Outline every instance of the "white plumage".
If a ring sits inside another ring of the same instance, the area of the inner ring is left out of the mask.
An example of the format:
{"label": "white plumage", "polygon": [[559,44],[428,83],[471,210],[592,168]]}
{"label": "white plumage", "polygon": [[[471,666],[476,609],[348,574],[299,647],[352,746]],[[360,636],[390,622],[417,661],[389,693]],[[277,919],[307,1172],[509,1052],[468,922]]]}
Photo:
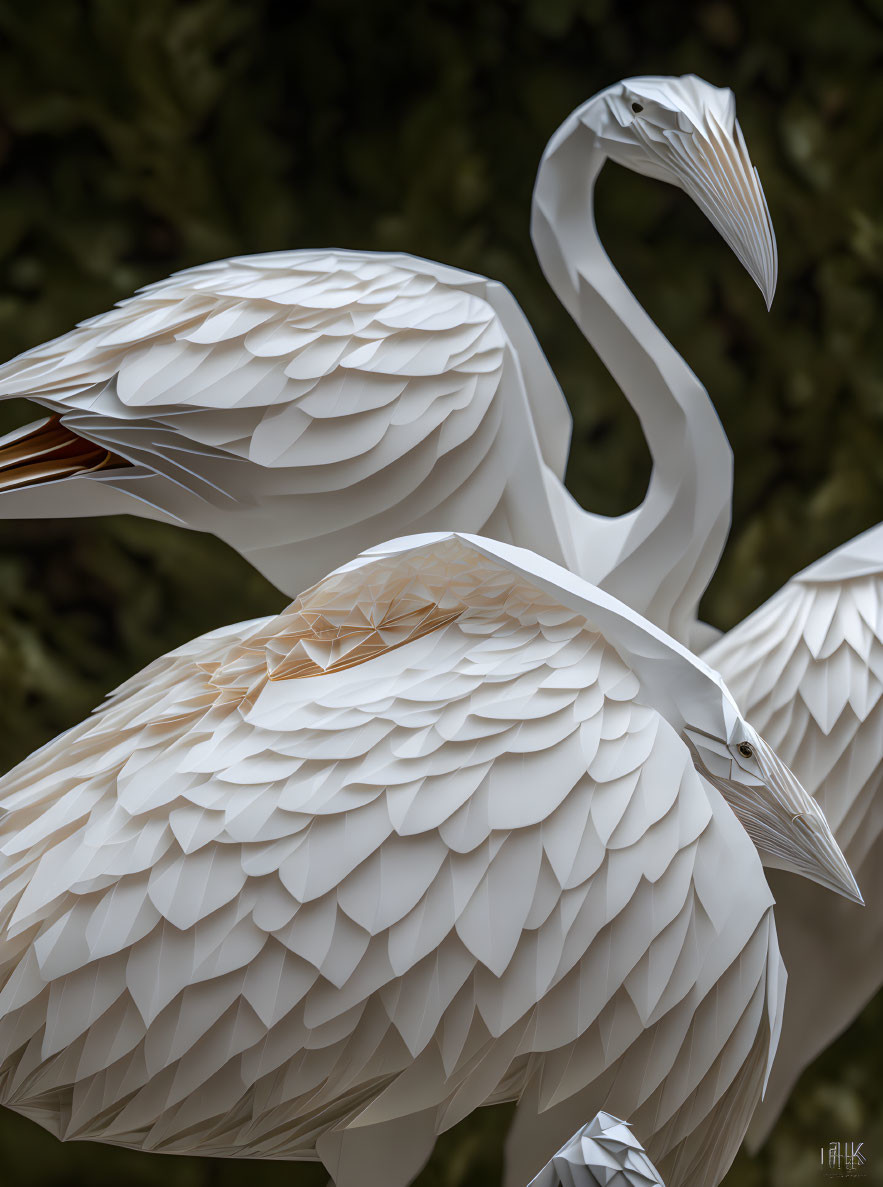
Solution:
{"label": "white plumage", "polygon": [[574,1134],[527,1187],[664,1187],[662,1180],[642,1149],[627,1123],[603,1111]]}
{"label": "white plumage", "polygon": [[[0,921],[3,963],[0,1015],[0,1098],[58,1134],[156,1150],[276,1158],[322,1158],[337,1183],[405,1184],[427,1157],[436,1134],[483,1103],[522,1098],[521,1117],[534,1114],[531,1152],[521,1161],[522,1181],[574,1131],[569,1115],[609,1108],[633,1119],[670,1186],[717,1184],[744,1134],[774,1050],[784,984],[769,893],[755,848],[714,783],[741,777],[763,799],[795,792],[774,762],[766,781],[726,761],[726,776],[713,773],[713,748],[696,759],[679,734],[693,726],[735,753],[738,737],[753,737],[713,672],[614,600],[528,552],[470,537],[443,535],[402,541],[367,554],[326,579],[281,616],[211,633],[149,666],[92,717],[21,764],[0,783]],[[828,869],[821,817],[816,833],[782,838]]]}
{"label": "white plumage", "polygon": [[18,357],[0,370],[0,396],[33,398],[64,417],[60,426],[116,455],[109,466],[103,452],[85,459],[94,468],[65,473],[70,443],[63,440],[57,470],[41,471],[45,427],[27,448],[17,432],[7,445],[5,514],[54,513],[54,489],[65,495],[59,513],[71,515],[129,511],[215,533],[228,541],[287,592],[295,594],[365,546],[402,530],[450,523],[481,527],[496,518],[500,530],[544,546],[556,560],[567,560],[545,502],[543,458],[523,381],[532,351],[546,369],[532,395],[545,405],[542,418],[549,463],[563,474],[570,424],[566,406],[523,316],[504,288],[477,276],[409,256],[325,250],[279,252],[203,265],[160,282],[60,338]]}
{"label": "white plumage", "polygon": [[[654,476],[642,507],[612,522],[576,509],[561,483],[571,424],[557,384],[521,312],[507,291],[492,281],[412,257],[341,251],[284,252],[205,265],[152,286],[128,302],[0,368],[0,397],[26,396],[62,417],[10,435],[0,451],[0,506],[6,515],[70,515],[130,511],[212,532],[227,540],[282,588],[295,594],[366,544],[401,532],[461,526],[526,545],[610,589],[692,646],[705,637],[695,608],[723,544],[729,519],[731,454],[702,387],[639,307],[608,262],[590,217],[593,182],[606,158],[683,186],[715,223],[770,298],[775,284],[775,245],[765,203],[734,116],[732,96],[691,78],[630,80],[601,93],[569,118],[547,147],[537,180],[532,225],[538,255],[551,284],[637,409],[654,455]],[[755,721],[820,796],[872,896],[878,893],[870,853],[879,831],[873,797],[879,783],[878,628],[868,617],[880,580],[846,571],[840,586],[803,577],[713,652]],[[64,794],[23,836],[72,826],[63,814],[73,801],[108,821],[89,834],[120,847],[107,877],[122,878],[130,858],[145,877],[178,845],[183,855],[218,851],[217,804],[151,805],[190,713],[219,710],[198,656],[211,666],[252,636],[248,623],[201,639],[150,668],[86,732],[78,792],[52,768],[43,807]],[[822,945],[837,942],[844,989],[815,1037],[815,1051],[853,1014],[881,976],[865,951],[847,947],[839,921],[860,913],[800,886],[820,935],[813,948],[798,939],[796,887],[785,877],[776,883],[784,926],[795,938],[790,960],[818,961]],[[179,855],[181,863],[154,885],[143,906],[127,890],[108,896],[107,912],[124,898],[138,943],[148,944],[147,920],[197,910],[221,855],[204,867]],[[144,799],[110,809],[93,778],[117,776],[102,723],[136,710],[151,724],[143,737],[128,723],[119,742],[126,776]],[[273,787],[295,757],[243,754],[243,777]],[[203,1014],[219,1026],[235,1002],[236,1026],[248,1031],[241,989],[224,991]],[[248,911],[251,873],[224,871],[238,888],[216,912]],[[224,767],[224,791],[253,827],[260,814]],[[787,1055],[765,1112],[771,1118],[802,1057]],[[122,1089],[104,1074],[77,1117]],[[112,981],[69,991],[66,1000],[103,1002]],[[429,757],[430,726],[414,735],[415,761]],[[535,731],[529,696],[507,710]],[[136,836],[125,831],[143,810],[153,822]],[[844,884],[844,874],[830,851],[826,877]],[[276,811],[261,797],[262,828],[272,829]],[[743,641],[772,657],[755,673],[756,650],[738,651]],[[317,763],[326,759],[324,734],[311,739]],[[153,1082],[144,1071],[135,1096],[142,1101]],[[22,1083],[50,1074],[25,1064]],[[871,918],[864,919],[868,943],[880,948]],[[167,1141],[138,1130],[135,1145]],[[827,982],[816,971],[805,975],[820,992]],[[193,1022],[175,1023],[187,1044]],[[192,993],[186,1010],[200,1012],[200,996]],[[145,736],[157,745],[146,768]],[[809,1023],[794,1010],[794,1035]],[[445,779],[455,789],[463,777],[452,770]],[[186,771],[188,788],[205,773]]]}
{"label": "white plumage", "polygon": [[561,391],[521,309],[503,286],[485,278],[406,255],[334,250],[276,252],[203,265],[163,280],[51,343],[36,347],[0,368],[0,398],[29,398],[55,414],[49,422],[19,430],[0,442],[0,513],[12,517],[91,515],[128,512],[211,532],[228,542],[291,597],[368,545],[406,533],[458,528],[526,546],[623,598],[679,640],[708,639],[708,630],[695,621],[699,597],[723,547],[729,520],[731,453],[719,423],[700,383],[639,306],[603,252],[592,217],[593,182],[608,157],[682,187],[693,196],[770,298],[775,284],[775,241],[761,189],[736,120],[732,93],[690,77],[629,79],[603,91],[577,109],[553,137],[539,167],[531,226],[539,260],[553,288],[621,386],[641,419],[655,462],[645,502],[626,516],[610,518],[582,512],[562,485],[572,422]]}
{"label": "white plumage", "polygon": [[883,622],[883,528],[882,524],[807,568],[711,649],[704,658],[722,673],[744,712],[820,803],[859,882],[868,906],[863,912],[773,870],[771,878],[783,951],[790,978],[782,1038],[767,1093],[749,1133],[755,1146],[768,1134],[800,1073],[857,1015],[883,982]]}

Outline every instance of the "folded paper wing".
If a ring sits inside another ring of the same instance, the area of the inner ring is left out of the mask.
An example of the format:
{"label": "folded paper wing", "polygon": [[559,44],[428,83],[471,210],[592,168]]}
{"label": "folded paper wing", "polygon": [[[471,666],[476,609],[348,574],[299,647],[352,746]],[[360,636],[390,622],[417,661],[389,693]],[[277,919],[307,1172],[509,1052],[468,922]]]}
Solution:
{"label": "folded paper wing", "polygon": [[591,587],[553,593],[560,570],[519,550],[448,533],[375,549],[314,587],[281,616],[214,632],[151,665],[91,717],[0,780],[0,1100],[59,1135],[151,1150],[242,1157],[321,1159],[340,1187],[391,1187],[411,1181],[440,1133],[481,1104],[518,1099],[533,1115],[541,1166],[599,1102],[634,1121],[670,1187],[712,1187],[734,1156],[760,1094],[775,1043],[784,987],[770,897],[755,848],[717,791],[696,772],[686,746],[659,710],[641,700],[635,672],[610,640],[617,603],[601,594],[594,610],[610,631],[588,620]]}
{"label": "folded paper wing", "polygon": [[545,490],[547,479],[564,473],[571,429],[569,409],[527,321],[508,290],[492,280],[405,254],[303,249],[206,263],[150,285],[118,306],[0,366],[0,399],[28,399],[50,410],[55,436],[64,436],[65,457],[87,458],[89,464],[21,467],[19,433],[0,440],[0,515],[21,518],[112,514],[127,511],[213,533],[225,540],[292,597],[372,541],[450,523],[515,537],[555,559],[572,563],[567,524],[555,525]]}
{"label": "folded paper wing", "polygon": [[[733,457],[718,419],[695,375],[649,319],[607,257],[593,222],[595,180],[608,159],[684,188],[714,224],[771,301],[776,281],[777,245],[763,193],[735,115],[733,93],[689,76],[629,78],[604,89],[570,113],[544,151],[532,200],[531,235],[545,276],[636,410],[654,462],[646,498],[631,514],[610,518],[582,512],[562,484],[572,424],[566,401],[524,314],[502,284],[408,255],[328,249],[274,252],[206,263],[157,282],[106,312],[0,366],[0,399],[26,398],[59,415],[78,455],[112,454],[114,466],[17,470],[0,483],[0,516],[23,518],[133,513],[217,534],[292,597],[367,544],[407,533],[457,526],[532,548],[615,593],[691,647],[711,632],[696,620],[697,606],[725,542],[730,516]],[[17,442],[0,439],[0,475],[7,449]]]}
{"label": "folded paper wing", "polygon": [[704,657],[722,673],[746,715],[819,802],[865,896],[863,911],[776,870],[771,875],[783,954],[790,975],[788,1002],[778,1054],[765,1098],[756,1114],[749,1136],[755,1147],[767,1136],[800,1073],[859,1013],[883,982],[883,528],[880,524],[797,575],[757,611],[723,637]]}
{"label": "folded paper wing", "polygon": [[664,1187],[663,1181],[638,1142],[627,1123],[604,1112],[599,1112],[593,1120],[584,1126],[561,1148],[544,1168],[527,1187]]}

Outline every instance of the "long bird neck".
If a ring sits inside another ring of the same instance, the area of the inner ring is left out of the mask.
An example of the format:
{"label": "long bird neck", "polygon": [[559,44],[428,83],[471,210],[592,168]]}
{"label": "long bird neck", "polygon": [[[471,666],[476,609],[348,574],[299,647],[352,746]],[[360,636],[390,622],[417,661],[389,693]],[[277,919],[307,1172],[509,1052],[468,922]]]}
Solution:
{"label": "long bird neck", "polygon": [[593,221],[593,184],[606,159],[593,132],[573,116],[552,139],[541,162],[532,201],[532,238],[544,275],[637,413],[652,456],[652,474],[644,502],[630,514],[610,521],[571,509],[575,549],[581,574],[629,604],[680,640],[693,646],[701,640],[702,628],[695,625],[697,605],[716,567],[729,531],[732,483],[732,455],[726,435],[702,384],[633,296],[605,253]]}

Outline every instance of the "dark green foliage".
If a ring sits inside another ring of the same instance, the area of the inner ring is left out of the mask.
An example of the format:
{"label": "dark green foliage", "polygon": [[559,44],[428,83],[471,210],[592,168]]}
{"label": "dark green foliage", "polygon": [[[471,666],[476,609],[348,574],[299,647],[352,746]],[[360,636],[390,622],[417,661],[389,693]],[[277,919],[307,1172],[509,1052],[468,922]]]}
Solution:
{"label": "dark green foliage", "polygon": [[[734,258],[681,193],[609,167],[598,186],[599,226],[615,263],[709,388],[735,449],[737,480],[734,535],[704,608],[709,621],[732,625],[804,564],[883,517],[883,338],[879,313],[883,267],[880,130],[883,107],[883,8],[879,0],[772,0],[740,8],[725,0],[652,0],[616,5],[605,0],[248,0],[0,0],[0,358],[45,340],[145,283],[191,263],[235,253],[312,244],[407,250],[498,277],[512,288],[539,333],[573,407],[576,428],[569,483],[585,506],[610,515],[635,504],[647,479],[648,459],[635,418],[543,284],[526,234],[530,192],[542,146],[563,116],[600,87],[627,74],[695,72],[736,90],[744,131],[763,179],[779,238],[782,278],[771,315]],[[282,599],[217,542],[142,521],[0,524],[0,676],[4,705],[0,763],[6,767],[88,711],[109,688],[159,653],[213,625],[276,609]],[[883,1181],[883,1022],[880,999],[809,1072],[761,1159],[739,1158],[728,1187],[802,1187],[821,1182],[818,1147],[829,1140],[863,1140],[872,1165],[868,1181]],[[318,1186],[325,1178],[318,1167],[165,1159],[85,1145],[60,1145],[26,1121],[5,1112],[0,1119],[0,1187]],[[506,1110],[485,1110],[442,1140],[423,1187],[472,1187],[497,1182]],[[26,420],[27,408],[3,406],[0,429]]]}

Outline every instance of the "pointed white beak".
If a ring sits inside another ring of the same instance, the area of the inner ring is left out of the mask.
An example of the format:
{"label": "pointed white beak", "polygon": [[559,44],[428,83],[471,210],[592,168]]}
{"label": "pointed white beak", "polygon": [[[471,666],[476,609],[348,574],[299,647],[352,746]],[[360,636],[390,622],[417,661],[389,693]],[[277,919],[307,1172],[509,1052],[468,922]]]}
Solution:
{"label": "pointed white beak", "polygon": [[712,113],[706,113],[706,134],[695,131],[689,137],[673,137],[670,144],[676,158],[681,185],[711,221],[760,288],[769,310],[775,293],[778,269],[777,245],[768,207],[756,168],[752,165],[739,123],[735,120],[732,135],[723,129]]}
{"label": "pointed white beak", "polygon": [[802,875],[862,906],[864,901],[852,872],[819,805],[812,799],[789,769],[762,740],[758,739],[758,757],[770,788],[790,815],[790,827],[780,830],[779,839],[767,838],[763,856],[764,864]]}
{"label": "pointed white beak", "polygon": [[721,793],[754,843],[765,866],[782,869],[807,878],[858,904],[863,904],[863,899],[847,862],[820,807],[776,754],[745,722],[740,728],[751,740],[755,770],[738,769],[727,745],[711,734],[689,725],[682,736],[690,748],[696,767]]}

